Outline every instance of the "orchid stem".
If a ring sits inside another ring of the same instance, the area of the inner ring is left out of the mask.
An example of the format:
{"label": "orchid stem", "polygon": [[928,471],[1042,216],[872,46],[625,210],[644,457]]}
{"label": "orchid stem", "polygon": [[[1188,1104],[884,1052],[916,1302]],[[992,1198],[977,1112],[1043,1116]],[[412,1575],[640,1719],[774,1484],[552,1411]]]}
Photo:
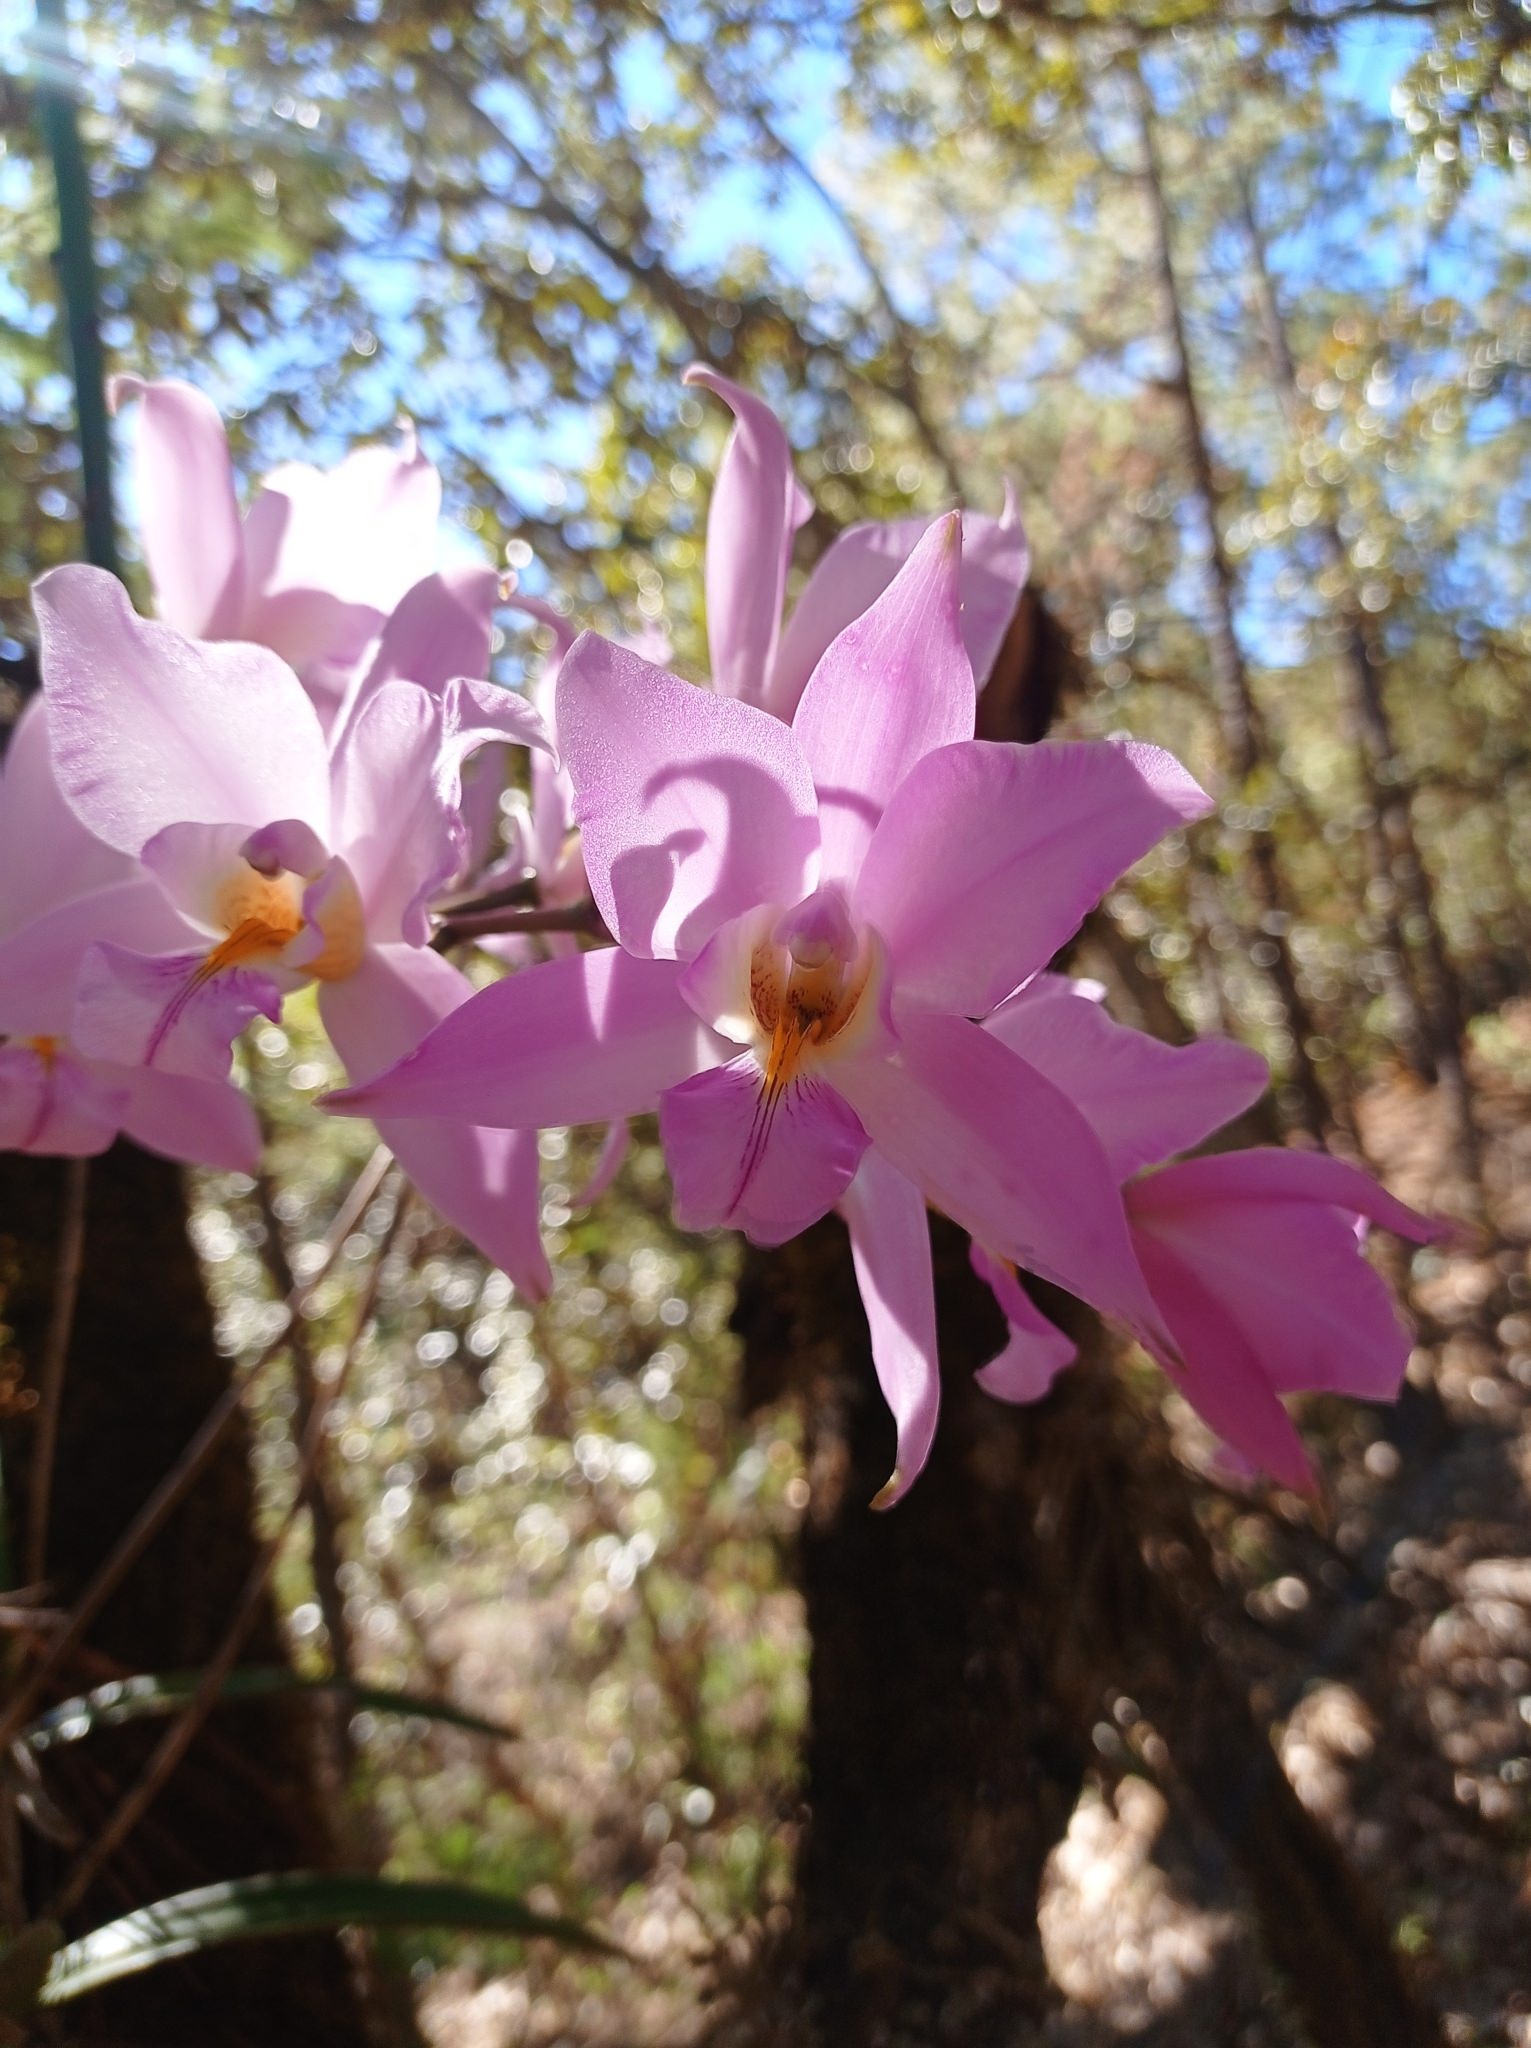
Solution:
{"label": "orchid stem", "polygon": [[599,911],[591,900],[585,899],[568,906],[518,908],[510,906],[451,914],[441,925],[432,942],[437,950],[445,950],[461,941],[491,936],[567,933],[609,941],[610,935]]}
{"label": "orchid stem", "polygon": [[71,1341],[83,1263],[88,1182],[88,1161],[76,1157],[66,1161],[61,1227],[53,1298],[39,1374],[39,1400],[30,1471],[27,1538],[23,1562],[25,1583],[39,1584],[46,1575],[48,1534],[65,1371]]}
{"label": "orchid stem", "polygon": [[39,125],[53,168],[56,189],[59,236],[56,266],[66,319],[70,365],[74,383],[81,461],[84,552],[91,564],[119,574],[111,470],[111,449],[99,311],[99,291],[88,164],[80,133],[77,97],[68,80],[71,61],[64,0],[36,0],[39,83],[36,94]]}

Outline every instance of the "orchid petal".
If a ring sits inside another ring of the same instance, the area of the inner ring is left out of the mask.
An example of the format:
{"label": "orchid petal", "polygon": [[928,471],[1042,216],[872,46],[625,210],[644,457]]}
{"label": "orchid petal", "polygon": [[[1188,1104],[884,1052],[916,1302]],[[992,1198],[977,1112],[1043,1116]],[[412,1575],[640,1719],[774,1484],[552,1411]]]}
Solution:
{"label": "orchid petal", "polygon": [[554,643],[549,663],[555,669],[573,646],[579,630],[569,618],[548,601],[513,589],[504,596],[504,602],[508,608],[520,611],[549,628],[553,635]]}
{"label": "orchid petal", "polygon": [[52,762],[44,699],[39,696],[26,705],[13,728],[0,767],[0,936],[10,932],[74,898],[129,878],[134,873],[129,859],[91,834],[69,806],[58,787]]}
{"label": "orchid petal", "polygon": [[849,1185],[868,1143],[861,1123],[842,1098],[814,1074],[801,1073],[772,1089],[754,1056],[746,1053],[667,1090],[659,1100],[660,1137],[675,1189],[675,1221],[686,1230],[736,1226],[759,1245],[784,1243],[830,1212]]}
{"label": "orchid petal", "polygon": [[[768,708],[790,722],[809,678],[829,643],[882,594],[933,522],[927,515],[894,521],[869,521],[846,528],[828,547],[814,567],[783,630],[771,676]],[[1008,483],[1002,515],[998,520],[965,509],[961,515],[961,635],[979,688],[986,682],[1014,613],[1029,570],[1029,550]]]}
{"label": "orchid petal", "polygon": [[147,382],[124,376],[112,379],[111,400],[114,409],[132,398],[140,401],[136,432],[135,462],[139,527],[159,615],[167,624],[195,638],[227,639],[241,636],[245,599],[243,545],[233,472],[223,422],[215,406],[202,392],[176,379]]}
{"label": "orchid petal", "polygon": [[495,608],[499,592],[499,574],[488,565],[471,565],[424,576],[404,593],[383,626],[371,664],[362,677],[348,715],[354,716],[375,690],[392,680],[408,681],[439,697],[453,678],[460,676],[482,677],[488,673]]}
{"label": "orchid petal", "polygon": [[[512,1130],[385,1117],[378,1120],[378,1131],[416,1187],[442,1216],[507,1273],[525,1295],[539,1301],[550,1291],[552,1278],[540,1237],[537,1136],[534,1130]],[[471,998],[472,986],[457,968],[427,949],[393,945],[371,948],[354,975],[322,986],[319,1010],[349,1074],[365,1082],[415,1046],[433,1025],[457,1012]]]}
{"label": "orchid petal", "polygon": [[449,680],[442,690],[445,742],[439,767],[443,784],[455,796],[462,759],[481,745],[497,742],[528,747],[556,759],[557,752],[551,733],[540,710],[529,699],[513,689],[462,674]]}
{"label": "orchid petal", "polygon": [[[244,850],[252,837],[248,823],[218,823],[175,823],[162,828],[142,847],[139,858],[142,865],[154,879],[167,903],[183,918],[209,933],[222,933],[225,927],[219,900],[231,877],[245,861]],[[175,941],[152,945],[114,930],[97,933],[140,952],[167,950]]]}
{"label": "orchid petal", "polygon": [[297,678],[270,651],[250,645],[194,642],[168,627],[138,619],[121,584],[104,570],[72,564],[47,573],[34,588],[54,767],[62,791],[84,823],[110,845],[134,854],[157,832],[172,823],[301,817],[325,837],[329,819],[329,768],[319,721]]}
{"label": "orchid petal", "polygon": [[[1312,1470],[1297,1430],[1281,1404],[1263,1358],[1243,1318],[1229,1312],[1227,1301],[1204,1286],[1204,1269],[1194,1251],[1188,1258],[1134,1216],[1134,1234],[1144,1271],[1176,1337],[1180,1360],[1163,1360],[1174,1384],[1220,1439],[1244,1459],[1299,1493],[1312,1490]],[[1293,1300],[1289,1274],[1279,1296],[1284,1306]],[[1270,1247],[1271,1262],[1281,1258],[1281,1247]]]}
{"label": "orchid petal", "polygon": [[823,881],[854,879],[875,829],[896,789],[922,758],[952,742],[972,739],[976,706],[972,670],[959,633],[960,527],[954,513],[932,525],[875,603],[831,641],[804,690],[791,725],[812,773],[820,807]]}
{"label": "orchid petal", "polygon": [[1119,1180],[1193,1146],[1247,1109],[1268,1086],[1268,1068],[1258,1054],[1229,1040],[1208,1039],[1177,1048],[1115,1022],[1096,1003],[1072,994],[1072,984],[1045,975],[988,1017],[983,1026],[1068,1095],[1095,1131]]}
{"label": "orchid petal", "polygon": [[853,898],[856,914],[881,932],[888,948],[900,997],[972,1017],[988,1013],[1050,959],[1121,872],[1169,832],[1208,811],[1211,802],[1169,754],[1135,742],[1045,742],[1035,745],[972,741],[925,756],[895,793],[872,840]]}
{"label": "orchid petal", "polygon": [[705,559],[705,601],[713,687],[723,696],[762,706],[775,656],[794,531],[809,516],[811,505],[795,480],[790,448],[779,420],[763,401],[704,365],[694,364],[684,374],[685,383],[708,389],[726,402],[736,419],[720,463],[709,507]]}
{"label": "orchid petal", "polygon": [[252,584],[269,598],[280,593],[320,590],[349,605],[369,608],[386,618],[432,565],[442,493],[439,474],[418,448],[411,432],[397,449],[375,446],[357,449],[329,472],[293,462],[266,476],[248,517],[246,537]]}
{"label": "orchid petal", "polygon": [[131,878],[71,899],[36,918],[0,942],[0,1035],[56,1035],[69,1033],[79,968],[87,947],[108,937],[139,952],[154,953],[195,945],[200,935],[174,910],[155,881],[138,871]]}
{"label": "orchid petal", "polygon": [[834,1083],[857,1112],[872,1141],[928,1198],[991,1252],[1054,1282],[1167,1350],[1174,1351],[1136,1262],[1118,1189],[1102,1147],[1084,1119],[1060,1091],[987,1033],[965,1019],[900,1012],[898,1060],[845,1056],[834,1063]]}
{"label": "orchid petal", "polygon": [[441,703],[412,682],[392,681],[381,685],[360,708],[337,747],[333,764],[334,838],[354,876],[363,903],[368,933],[377,942],[405,941],[412,946],[424,945],[431,933],[426,907],[431,894],[454,875],[461,859],[461,832],[455,813],[440,788],[435,768],[444,733]]}
{"label": "orchid petal", "polygon": [[172,1159],[224,1171],[254,1173],[263,1147],[259,1120],[249,1099],[233,1084],[153,1069],[100,1065],[98,1072],[123,1086],[126,1097],[121,1114],[122,1132],[148,1149]]}
{"label": "orchid petal", "polygon": [[894,1470],[872,1505],[887,1509],[903,1498],[928,1461],[936,1427],[940,1393],[933,1272],[928,1216],[921,1192],[875,1149],[869,1149],[839,1205],[848,1227],[855,1271],[870,1330],[874,1368],[898,1430]]}
{"label": "orchid petal", "polygon": [[1393,1199],[1364,1173],[1321,1155],[1263,1148],[1187,1161],[1134,1183],[1127,1193],[1129,1212],[1146,1271],[1157,1268],[1174,1298],[1153,1282],[1172,1329],[1180,1330],[1179,1295],[1194,1285],[1197,1314],[1216,1312],[1235,1326],[1266,1382],[1279,1393],[1324,1389],[1378,1400],[1395,1396],[1406,1364],[1412,1339],[1395,1311],[1390,1290],[1361,1253],[1355,1225],[1365,1217],[1417,1242],[1439,1235],[1442,1228]]}
{"label": "orchid petal", "polygon": [[83,1056],[123,1065],[157,1066],[165,1072],[221,1081],[228,1076],[232,1041],[257,1014],[277,1022],[283,997],[277,983],[259,970],[235,965],[206,973],[206,954],[195,952],[149,957],[103,941],[89,948],[81,961],[71,1039]]}
{"label": "orchid petal", "polygon": [[812,778],[792,731],[754,706],[696,688],[594,634],[583,634],[559,669],[555,727],[575,791],[584,860],[594,899],[624,949],[640,957],[689,958],[722,922],[763,902],[795,903],[811,888],[818,833]]}
{"label": "orchid petal", "polygon": [[1025,1404],[1045,1397],[1056,1377],[1077,1355],[1077,1345],[1039,1311],[1010,1263],[993,1258],[975,1242],[969,1254],[974,1271],[991,1289],[1008,1325],[1008,1340],[1003,1350],[974,1376],[990,1396],[1008,1403]]}
{"label": "orchid petal", "polygon": [[1138,1184],[1156,1213],[1165,1214],[1182,1205],[1212,1210],[1236,1203],[1312,1204],[1333,1208],[1354,1219],[1366,1219],[1413,1243],[1430,1243],[1450,1234],[1450,1224],[1423,1215],[1395,1198],[1366,1172],[1321,1153],[1260,1146],[1188,1161]]}
{"label": "orchid petal", "polygon": [[416,1051],[370,1082],[328,1097],[326,1106],[352,1114],[443,1118],[525,1129],[609,1121],[655,1109],[663,1090],[730,1056],[733,1050],[703,1027],[680,993],[675,963],[636,960],[617,949],[605,949],[527,968],[480,992],[432,1030]]}
{"label": "orchid petal", "polygon": [[630,1126],[624,1118],[609,1123],[594,1166],[589,1177],[572,1198],[572,1207],[583,1210],[593,1206],[614,1182],[629,1152],[631,1140]]}
{"label": "orchid petal", "polygon": [[80,1157],[97,1155],[109,1146],[119,1131],[127,1091],[113,1086],[64,1047],[41,1049],[23,1043],[0,1045],[0,1149],[46,1155]]}

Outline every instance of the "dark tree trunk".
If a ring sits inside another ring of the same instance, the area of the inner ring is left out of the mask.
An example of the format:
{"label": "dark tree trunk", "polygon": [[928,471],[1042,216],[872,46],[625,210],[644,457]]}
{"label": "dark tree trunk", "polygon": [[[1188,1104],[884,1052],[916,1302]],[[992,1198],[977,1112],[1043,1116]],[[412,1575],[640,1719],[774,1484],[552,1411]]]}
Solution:
{"label": "dark tree trunk", "polygon": [[1439,2033],[1391,1949],[1384,1921],[1284,1776],[1268,1736],[1206,1627],[1219,1595],[1183,1478],[1149,1419],[1124,1396],[1076,1305],[1050,1295],[1045,1307],[1082,1338],[1082,1357],[1043,1404],[1018,1410],[991,1401],[971,1380],[1001,1340],[998,1312],[968,1265],[965,1238],[938,1218],[934,1233],[944,1410],[932,1460],[904,1502],[885,1515],[868,1507],[892,1466],[893,1430],[878,1393],[843,1230],[832,1220],[777,1252],[752,1254],[739,1295],[748,1393],[795,1385],[809,1414],[809,1500],[800,1571],[813,1647],[807,1773],[810,1826],[799,1870],[795,1946],[779,1989],[775,2037],[799,2048],[878,2048],[895,2041],[1018,2048],[1053,2003],[1036,1920],[1041,1878],[1096,1754],[1092,1733],[1116,1693],[1132,1697],[1162,1746],[1155,1769],[1168,1790],[1214,1831],[1244,1886],[1244,1905],[1316,2048],[1438,2048]]}
{"label": "dark tree trunk", "polygon": [[[188,1234],[179,1171],[122,1142],[89,1168],[83,1274],[66,1374],[46,1554],[50,1603],[67,1608],[227,1385],[229,1365],[216,1351],[208,1307]],[[332,1850],[313,1777],[311,1735],[295,1705],[239,1705],[220,1710],[69,1922],[76,1933],[174,1891],[257,1871],[326,1865]],[[63,2037],[102,2048],[263,2047],[337,2048],[366,2038],[362,2017],[338,1941],[312,1937],[273,1948],[259,1943],[165,1966],[71,2008]],[[75,1690],[117,1673],[198,1665],[218,1643],[254,1562],[250,1483],[242,1425],[235,1422],[214,1462],[100,1614],[79,1661],[63,1675],[63,1690]],[[0,1306],[26,1374],[36,1369],[51,1308],[66,1168],[62,1161],[0,1155]],[[95,1735],[44,1764],[51,1801],[88,1843],[139,1769],[161,1730],[142,1726]],[[37,1913],[67,1874],[74,1851],[30,1829],[23,1838],[26,1905]],[[26,1527],[35,1410],[7,1423],[3,1445],[12,1531]],[[272,1612],[265,1609],[245,1652],[251,1660],[278,1661],[284,1652]]]}

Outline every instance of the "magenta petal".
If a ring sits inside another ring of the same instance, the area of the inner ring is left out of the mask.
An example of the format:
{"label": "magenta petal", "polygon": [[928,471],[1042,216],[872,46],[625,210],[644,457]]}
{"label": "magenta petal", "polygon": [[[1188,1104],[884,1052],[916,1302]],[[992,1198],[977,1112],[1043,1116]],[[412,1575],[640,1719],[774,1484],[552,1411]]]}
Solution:
{"label": "magenta petal", "polygon": [[614,1120],[608,1127],[595,1164],[588,1179],[572,1198],[572,1207],[582,1209],[593,1206],[614,1182],[628,1154],[630,1147],[630,1125],[624,1120]]}
{"label": "magenta petal", "polygon": [[685,1229],[740,1228],[758,1245],[782,1244],[827,1214],[844,1193],[866,1148],[867,1138],[857,1117],[835,1090],[811,1074],[800,1074],[769,1095],[761,1066],[747,1053],[667,1090],[659,1099],[660,1137],[674,1185],[676,1221]]}
{"label": "magenta petal", "polygon": [[[1396,1201],[1361,1172],[1320,1155],[1261,1149],[1187,1161],[1134,1183],[1127,1191],[1128,1208],[1146,1269],[1163,1267],[1241,1332],[1241,1340],[1276,1393],[1323,1389],[1378,1400],[1396,1396],[1412,1342],[1394,1307],[1390,1291],[1361,1252],[1355,1225],[1366,1217],[1417,1241],[1437,1234],[1436,1227]],[[1172,1328],[1181,1328],[1174,1302],[1162,1301]]]}
{"label": "magenta petal", "polygon": [[399,448],[372,446],[357,449],[330,471],[292,462],[266,476],[245,524],[251,585],[267,597],[317,592],[387,618],[412,587],[433,568],[441,497],[440,477],[409,433]]}
{"label": "magenta petal", "polygon": [[326,1105],[346,1113],[445,1118],[526,1129],[611,1120],[655,1109],[662,1091],[733,1052],[703,1026],[678,990],[680,970],[674,963],[635,960],[615,948],[525,968],[475,995],[429,1034],[416,1051],[370,1083],[330,1096]]}
{"label": "magenta petal", "polygon": [[[422,1195],[530,1297],[542,1300],[551,1289],[551,1274],[541,1240],[536,1131],[487,1128],[466,1124],[382,1117],[378,1121],[379,1134]],[[471,985],[455,967],[427,949],[387,945],[370,949],[355,974],[320,988],[321,1015],[348,1072],[365,1082],[419,1043],[432,1026],[458,1012],[472,994]]]}
{"label": "magenta petal", "polygon": [[[933,522],[922,516],[903,520],[856,524],[841,533],[818,560],[783,630],[772,674],[768,708],[790,721],[809,678],[830,641],[879,597]],[[967,510],[961,514],[962,558],[960,631],[978,686],[987,680],[1029,571],[1029,551],[1008,485],[1004,511],[999,521]]]}
{"label": "magenta petal", "polygon": [[135,398],[140,401],[135,446],[136,493],[140,532],[160,618],[183,633],[203,639],[241,638],[245,596],[243,546],[232,468],[224,426],[216,407],[203,393],[177,379],[148,382],[121,376],[112,381],[113,406]]}
{"label": "magenta petal", "polygon": [[794,904],[809,891],[818,839],[817,810],[809,768],[789,728],[753,706],[694,687],[595,634],[583,634],[561,666],[556,693],[556,726],[562,755],[574,787],[586,869],[595,901],[625,950],[643,957],[690,958],[722,922],[764,903]]}
{"label": "magenta petal", "polygon": [[71,899],[129,878],[134,871],[129,859],[94,836],[73,812],[59,789],[53,769],[45,703],[40,696],[26,706],[14,726],[0,766],[0,936],[10,932]]}
{"label": "magenta petal", "polygon": [[975,1375],[979,1384],[993,1397],[1008,1403],[1026,1404],[1044,1397],[1059,1373],[1077,1357],[1077,1346],[1039,1311],[1009,1262],[994,1259],[975,1242],[969,1254],[974,1271],[991,1289],[1008,1325],[1008,1340],[1004,1349]]}
{"label": "magenta petal", "polygon": [[1100,1144],[1079,1112],[1052,1084],[980,1028],[964,1019],[900,1012],[898,1061],[846,1056],[834,1063],[834,1082],[855,1108],[872,1141],[937,1206],[995,1255],[1027,1268],[1113,1316],[1162,1349],[1173,1349],[1133,1253],[1119,1189]]}
{"label": "magenta petal", "polygon": [[1096,1132],[1119,1180],[1193,1146],[1249,1107],[1268,1086],[1268,1069],[1259,1055],[1231,1041],[1210,1039],[1177,1048],[1114,1022],[1095,1002],[1071,992],[1071,985],[1047,975],[992,1013],[983,1026],[1068,1095]]}
{"label": "magenta petal", "polygon": [[711,390],[729,406],[736,419],[722,458],[709,507],[705,559],[705,600],[713,686],[721,695],[762,706],[775,655],[793,535],[811,509],[796,483],[786,436],[774,413],[758,397],[699,363],[685,371],[685,382]]}
{"label": "magenta petal", "polygon": [[505,594],[504,601],[508,608],[521,611],[549,628],[554,636],[554,643],[550,660],[555,669],[573,645],[579,630],[568,617],[547,601],[519,591],[512,591]]}
{"label": "magenta petal", "polygon": [[821,879],[848,881],[857,875],[875,827],[898,786],[921,758],[951,742],[972,739],[975,714],[974,677],[959,631],[960,527],[955,513],[932,525],[879,599],[830,643],[802,694],[791,725],[811,771],[819,802],[823,851]]}
{"label": "magenta petal", "polygon": [[124,1133],[145,1147],[171,1159],[224,1171],[254,1173],[263,1147],[259,1120],[249,1099],[233,1084],[143,1068],[121,1068],[104,1065],[98,1071],[123,1087],[126,1097],[120,1120]]}
{"label": "magenta petal", "polygon": [[438,779],[449,800],[455,803],[459,789],[461,763],[480,746],[496,742],[528,747],[556,759],[554,740],[540,710],[528,698],[511,689],[467,676],[454,676],[442,690],[444,733],[442,753],[438,765]]}
{"label": "magenta petal", "polygon": [[1120,874],[1170,831],[1208,811],[1211,802],[1173,758],[1161,750],[1134,742],[1045,742],[1033,746],[971,741],[930,754],[915,767],[890,802],[869,849],[853,898],[856,913],[879,930],[888,945],[899,996],[970,1017],[988,1013],[1048,961]]}
{"label": "magenta petal", "polygon": [[444,731],[440,701],[410,682],[383,683],[365,702],[339,742],[334,756],[334,842],[349,866],[361,895],[369,936],[381,943],[402,939],[411,945],[424,945],[430,930],[425,904],[430,892],[453,876],[461,857],[461,834],[455,811],[439,788],[435,769]]}
{"label": "magenta petal", "polygon": [[[1229,1312],[1227,1302],[1204,1286],[1202,1265],[1135,1220],[1134,1234],[1145,1273],[1174,1333],[1181,1358],[1164,1361],[1174,1383],[1212,1429],[1237,1455],[1296,1491],[1312,1490],[1312,1472],[1298,1432],[1283,1408],[1259,1350],[1250,1341],[1246,1319]],[[1290,1301],[1293,1275],[1283,1271],[1283,1299]]]}
{"label": "magenta petal", "polygon": [[71,565],[48,572],[34,588],[53,760],[60,787],[79,817],[108,844],[134,854],[157,832],[174,823],[302,818],[325,837],[329,816],[329,763],[316,715],[296,676],[267,650],[248,645],[194,642],[168,627],[137,618],[118,580],[93,567]]}
{"label": "magenta petal", "polygon": [[932,1260],[926,1204],[918,1189],[874,1149],[869,1149],[839,1205],[848,1226],[857,1281],[870,1328],[874,1368],[898,1430],[894,1471],[873,1505],[889,1508],[903,1497],[927,1463],[936,1428],[940,1387]]}
{"label": "magenta petal", "polygon": [[1343,1162],[1315,1152],[1261,1146],[1185,1162],[1140,1184],[1146,1201],[1158,1214],[1185,1206],[1204,1210],[1232,1203],[1292,1203],[1332,1207],[1351,1219],[1364,1219],[1415,1243],[1429,1243],[1450,1234],[1451,1224],[1422,1215],[1389,1194],[1371,1176]]}
{"label": "magenta petal", "polygon": [[424,576],[408,590],[385,622],[371,663],[359,683],[350,716],[382,685],[393,680],[408,681],[439,697],[454,677],[485,677],[488,672],[494,611],[499,591],[499,574],[489,566],[469,566]]}
{"label": "magenta petal", "polygon": [[0,1149],[56,1156],[92,1156],[105,1150],[121,1127],[126,1090],[112,1084],[66,1048],[45,1053],[25,1044],[0,1045]]}
{"label": "magenta petal", "polygon": [[257,1014],[276,1022],[280,1015],[282,994],[271,977],[248,967],[226,967],[204,976],[205,954],[193,952],[150,958],[110,943],[100,943],[87,950],[80,968],[71,1039],[84,1056],[123,1065],[155,1066],[166,1072],[222,1081],[228,1076],[232,1041]]}
{"label": "magenta petal", "polygon": [[108,937],[139,952],[158,952],[195,945],[200,935],[172,907],[153,879],[139,872],[131,879],[63,902],[0,941],[0,1035],[68,1035],[80,965],[88,946]]}

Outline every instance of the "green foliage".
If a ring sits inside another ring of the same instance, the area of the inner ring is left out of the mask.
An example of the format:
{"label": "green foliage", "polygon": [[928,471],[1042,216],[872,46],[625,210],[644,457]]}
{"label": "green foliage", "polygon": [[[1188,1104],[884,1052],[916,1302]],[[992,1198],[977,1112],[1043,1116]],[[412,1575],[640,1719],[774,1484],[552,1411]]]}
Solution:
{"label": "green foliage", "polygon": [[[160,1718],[179,1712],[198,1694],[202,1673],[195,1671],[138,1675],[106,1684],[87,1694],[64,1701],[33,1721],[19,1737],[37,1754],[84,1738],[99,1729],[145,1718]],[[220,1687],[220,1704],[306,1694],[339,1694],[353,1710],[409,1717],[416,1722],[437,1723],[500,1741],[515,1741],[516,1731],[439,1700],[380,1687],[349,1684],[332,1678],[302,1679],[283,1666],[249,1667],[233,1670]]]}
{"label": "green foliage", "polygon": [[231,1942],[345,1928],[390,1929],[440,1926],[525,1939],[544,1938],[564,1946],[609,1955],[617,1953],[602,1936],[572,1920],[534,1911],[520,1900],[479,1887],[404,1881],[367,1875],[293,1872],[258,1876],[189,1891],[133,1912],[67,1945],[54,1956],[38,2002],[45,2007],[66,2004],[130,1975]]}

